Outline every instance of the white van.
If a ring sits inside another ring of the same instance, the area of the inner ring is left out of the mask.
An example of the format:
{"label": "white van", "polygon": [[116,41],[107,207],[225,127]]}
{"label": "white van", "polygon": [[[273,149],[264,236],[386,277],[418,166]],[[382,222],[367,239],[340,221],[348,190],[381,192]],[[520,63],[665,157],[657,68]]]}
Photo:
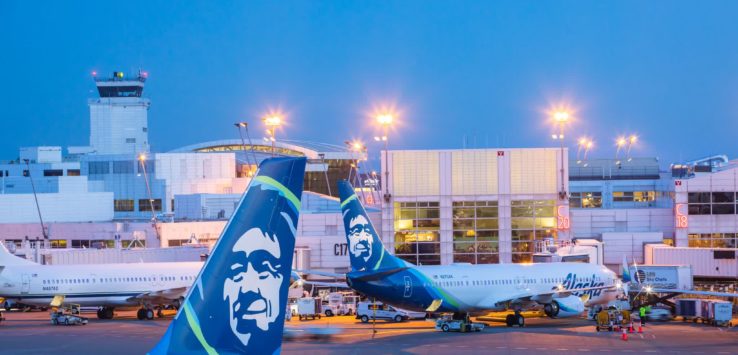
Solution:
{"label": "white van", "polygon": [[377,319],[390,320],[396,322],[411,319],[421,319],[425,318],[425,312],[415,312],[404,310],[379,302],[375,303],[369,302],[359,302],[356,313],[356,318],[359,319],[364,323],[366,323],[373,319]]}

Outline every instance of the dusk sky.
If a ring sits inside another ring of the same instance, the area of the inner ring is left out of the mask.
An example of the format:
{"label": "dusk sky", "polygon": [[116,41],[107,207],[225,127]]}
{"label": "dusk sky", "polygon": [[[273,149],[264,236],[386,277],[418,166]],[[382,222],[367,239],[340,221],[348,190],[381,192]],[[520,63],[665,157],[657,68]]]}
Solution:
{"label": "dusk sky", "polygon": [[[152,100],[148,124],[153,151],[160,152],[203,141],[239,137],[232,123],[244,119],[259,128],[253,136],[263,137],[259,117],[271,109],[282,109],[288,123],[277,137],[340,144],[351,137],[368,141],[378,132],[370,117],[378,108],[395,106],[400,121],[390,136],[391,149],[462,148],[465,135],[471,147],[532,147],[555,146],[546,110],[564,104],[577,111],[566,138],[571,146],[579,135],[594,137],[593,157],[613,157],[616,135],[635,133],[641,137],[633,155],[661,157],[662,164],[716,154],[737,155],[738,109],[738,1],[681,2],[677,1],[371,1],[205,1],[172,3],[155,1],[73,2],[0,1],[0,65],[4,84],[0,86],[0,160],[16,159],[18,147],[40,145],[80,146],[88,144],[89,118],[87,99],[96,96],[90,73],[94,70],[105,76],[118,69],[133,74],[140,68],[150,72],[144,95]],[[378,146],[372,142],[370,149],[376,154]]]}

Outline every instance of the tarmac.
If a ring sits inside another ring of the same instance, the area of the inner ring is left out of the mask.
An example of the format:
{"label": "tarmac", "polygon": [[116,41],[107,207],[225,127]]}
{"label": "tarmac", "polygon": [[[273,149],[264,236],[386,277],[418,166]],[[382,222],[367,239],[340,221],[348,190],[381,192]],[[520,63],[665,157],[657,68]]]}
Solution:
{"label": "tarmac", "polygon": [[[596,332],[594,322],[580,318],[555,319],[527,318],[525,328],[509,328],[499,323],[484,322],[490,325],[478,333],[445,333],[435,330],[433,321],[417,320],[398,323],[382,321],[365,324],[349,316],[303,321],[293,319],[285,324],[292,334],[308,334],[330,327],[336,334],[328,338],[313,339],[305,335],[284,342],[282,352],[288,354],[469,354],[489,353],[510,354],[544,353],[549,354],[615,353],[650,354],[738,354],[738,328],[721,328],[678,321],[648,324],[643,334],[629,333],[627,341],[621,340],[621,334],[613,332]],[[149,321],[136,320],[134,311],[118,312],[114,320],[98,320],[94,314],[82,314],[89,317],[89,324],[77,326],[52,326],[47,312],[4,312],[6,320],[0,323],[0,351],[4,354],[44,354],[53,353],[76,354],[144,354],[155,346],[171,321],[171,317]]]}

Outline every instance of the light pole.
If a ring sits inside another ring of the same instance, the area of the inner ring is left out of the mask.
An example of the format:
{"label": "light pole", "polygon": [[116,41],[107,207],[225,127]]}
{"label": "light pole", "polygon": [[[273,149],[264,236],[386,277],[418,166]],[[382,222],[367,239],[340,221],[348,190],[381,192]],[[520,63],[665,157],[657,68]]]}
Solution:
{"label": "light pole", "polygon": [[564,151],[564,126],[568,121],[570,117],[569,112],[565,111],[556,111],[553,116],[554,120],[558,127],[558,134],[557,138],[560,142],[560,152],[561,164],[560,171],[561,189],[559,193],[559,198],[562,200],[566,199],[567,194],[564,179],[564,166],[565,162]]}
{"label": "light pole", "polygon": [[282,123],[282,118],[278,115],[270,115],[263,118],[262,120],[267,127],[267,133],[270,137],[271,145],[272,157],[276,156],[275,155],[275,140],[276,130]]}
{"label": "light pole", "polygon": [[619,157],[619,154],[621,150],[627,143],[627,142],[626,138],[621,136],[622,137],[618,137],[616,141],[616,145],[617,147],[615,156],[616,162],[616,164],[619,164],[619,161],[617,161]]}
{"label": "light pole", "polygon": [[637,142],[638,138],[636,135],[630,135],[629,139],[628,137],[628,142],[626,154],[626,158],[629,162],[631,159],[630,154],[632,146]]}
{"label": "light pole", "polygon": [[48,236],[45,229],[44,224],[41,213],[34,182],[31,173],[29,159],[23,159],[26,164],[27,168],[28,176],[30,180],[34,197],[41,226],[42,235],[44,238],[44,240],[48,240]]}
{"label": "light pole", "polygon": [[155,210],[153,205],[154,201],[151,190],[147,174],[146,165],[145,163],[147,158],[145,154],[141,153],[138,157],[139,162],[143,172],[145,184],[147,190],[149,203],[152,216],[151,221],[157,237],[157,239],[161,240],[157,226],[157,220]]}
{"label": "light pole", "polygon": [[[250,138],[248,130],[248,122],[238,122],[234,124],[237,127],[242,144],[242,150],[243,150],[247,160],[247,164],[251,164],[245,151],[246,144],[244,138],[242,131],[242,127],[246,132],[248,138],[250,147],[250,151],[253,159],[253,164],[254,170],[258,166],[258,162],[253,149],[253,145]],[[249,166],[249,171],[248,173],[251,177],[253,174],[252,166]]]}
{"label": "light pole", "polygon": [[383,137],[375,137],[375,140],[380,141],[384,141],[384,153],[385,157],[384,162],[385,179],[382,183],[383,189],[385,192],[384,196],[385,202],[389,203],[391,196],[388,185],[389,180],[388,161],[388,132],[391,125],[394,119],[393,115],[388,113],[380,114],[376,116],[377,122],[382,126],[383,130]]}

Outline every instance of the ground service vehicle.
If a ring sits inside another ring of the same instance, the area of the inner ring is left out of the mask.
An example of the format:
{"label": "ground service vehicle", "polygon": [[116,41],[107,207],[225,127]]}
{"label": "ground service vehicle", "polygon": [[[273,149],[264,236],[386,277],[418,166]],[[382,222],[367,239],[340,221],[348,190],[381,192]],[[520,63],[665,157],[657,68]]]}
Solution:
{"label": "ground service vehicle", "polygon": [[301,298],[297,300],[297,312],[299,320],[316,319],[321,319],[322,303],[320,298],[307,297],[305,298]]}
{"label": "ground service vehicle", "polygon": [[677,316],[681,316],[683,321],[691,320],[694,322],[696,322],[703,319],[704,317],[702,313],[703,310],[702,305],[703,299],[697,299],[683,298],[677,300],[676,304],[676,308]]}
{"label": "ground service vehicle", "polygon": [[456,331],[457,332],[479,332],[484,329],[484,324],[471,322],[468,317],[461,319],[455,319],[452,317],[447,316],[437,319],[435,327],[436,330],[440,330],[444,332]]}
{"label": "ground service vehicle", "polygon": [[328,303],[323,306],[324,314],[329,317],[336,315],[352,315],[356,313],[356,309],[359,297],[349,293],[335,292],[328,295]]}
{"label": "ground service vehicle", "polygon": [[388,320],[396,322],[400,322],[410,318],[407,312],[386,304],[379,302],[374,303],[370,302],[359,302],[356,313],[356,318],[361,320],[363,323],[367,323],[370,319],[379,319]]}
{"label": "ground service vehicle", "polygon": [[51,323],[54,325],[86,325],[88,322],[88,318],[79,316],[79,312],[80,306],[75,304],[63,304],[55,310],[51,312]]}
{"label": "ground service vehicle", "polygon": [[671,310],[667,308],[652,308],[651,310],[646,316],[649,321],[668,321],[672,319],[673,318]]}
{"label": "ground service vehicle", "polygon": [[727,301],[715,300],[702,300],[702,306],[703,322],[715,326],[732,326],[732,303]]}

